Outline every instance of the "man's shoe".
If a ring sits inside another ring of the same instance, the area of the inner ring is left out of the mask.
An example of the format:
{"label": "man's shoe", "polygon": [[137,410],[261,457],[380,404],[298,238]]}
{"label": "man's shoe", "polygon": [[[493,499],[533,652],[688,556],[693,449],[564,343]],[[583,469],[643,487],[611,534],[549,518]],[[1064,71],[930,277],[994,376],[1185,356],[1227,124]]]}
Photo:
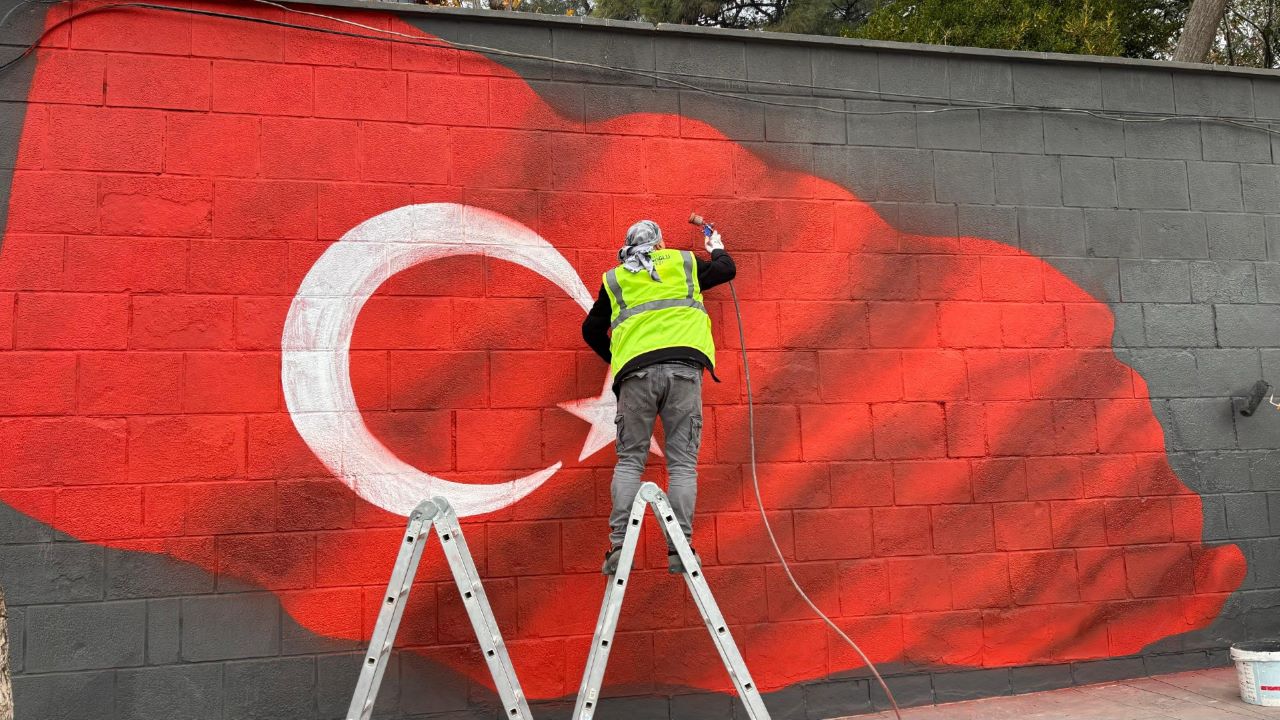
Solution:
{"label": "man's shoe", "polygon": [[[668,570],[670,574],[678,575],[684,573],[686,569],[677,551],[673,550],[669,550],[667,554],[668,560]],[[695,565],[694,570],[700,565],[700,559],[697,555],[696,550],[690,545],[690,550],[694,557]]]}
{"label": "man's shoe", "polygon": [[605,552],[605,559],[602,568],[602,574],[610,576],[616,574],[622,548],[621,546],[614,546],[609,550]]}

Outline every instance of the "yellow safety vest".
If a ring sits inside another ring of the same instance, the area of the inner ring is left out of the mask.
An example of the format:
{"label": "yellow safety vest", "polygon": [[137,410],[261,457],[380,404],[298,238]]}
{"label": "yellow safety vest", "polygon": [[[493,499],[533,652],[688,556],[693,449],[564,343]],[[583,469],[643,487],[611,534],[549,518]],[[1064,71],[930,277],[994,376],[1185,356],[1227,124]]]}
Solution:
{"label": "yellow safety vest", "polygon": [[615,377],[629,361],[645,353],[672,347],[691,347],[703,353],[714,368],[715,352],[709,317],[704,306],[696,271],[696,263],[692,252],[667,249],[653,251],[651,258],[661,281],[656,281],[646,272],[631,272],[619,266],[603,274],[603,284],[611,304],[611,369]]}

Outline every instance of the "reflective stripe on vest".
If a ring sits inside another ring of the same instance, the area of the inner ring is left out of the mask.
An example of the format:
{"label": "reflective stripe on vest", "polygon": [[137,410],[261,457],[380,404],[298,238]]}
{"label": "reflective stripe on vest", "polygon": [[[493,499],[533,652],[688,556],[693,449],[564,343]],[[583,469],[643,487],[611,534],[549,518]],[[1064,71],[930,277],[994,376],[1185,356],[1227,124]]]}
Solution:
{"label": "reflective stripe on vest", "polygon": [[704,305],[690,298],[684,299],[668,299],[651,301],[632,307],[621,310],[618,315],[611,323],[610,330],[615,329],[624,321],[641,313],[651,311],[677,307],[691,307],[706,313]]}
{"label": "reflective stripe on vest", "polygon": [[682,299],[663,299],[646,302],[635,306],[628,306],[616,275],[617,267],[606,273],[606,280],[618,306],[618,315],[611,321],[610,330],[615,329],[624,321],[644,312],[675,307],[691,307],[706,313],[705,305],[695,300],[694,271],[693,255],[689,253],[682,253],[687,290],[687,296]]}

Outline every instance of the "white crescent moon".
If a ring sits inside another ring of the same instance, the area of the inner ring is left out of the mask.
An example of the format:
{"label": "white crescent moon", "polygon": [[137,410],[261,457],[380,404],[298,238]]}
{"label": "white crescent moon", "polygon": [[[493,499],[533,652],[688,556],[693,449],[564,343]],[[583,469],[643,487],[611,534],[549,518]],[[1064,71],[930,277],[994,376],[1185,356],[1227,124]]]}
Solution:
{"label": "white crescent moon", "polygon": [[357,316],[373,292],[394,274],[423,262],[455,255],[481,255],[519,264],[552,281],[587,311],[594,301],[570,263],[549,243],[522,223],[484,209],[450,203],[403,206],[363,221],[326,250],[307,274],[291,304],[282,336],[282,379],[285,401],[296,429],[323,464],[363,499],[388,511],[406,516],[426,497],[445,496],[460,517],[495,511],[522,499],[550,478],[562,466],[559,462],[525,477],[498,484],[473,484],[452,482],[424,472],[400,460],[369,432],[356,405],[349,372],[349,348]]}

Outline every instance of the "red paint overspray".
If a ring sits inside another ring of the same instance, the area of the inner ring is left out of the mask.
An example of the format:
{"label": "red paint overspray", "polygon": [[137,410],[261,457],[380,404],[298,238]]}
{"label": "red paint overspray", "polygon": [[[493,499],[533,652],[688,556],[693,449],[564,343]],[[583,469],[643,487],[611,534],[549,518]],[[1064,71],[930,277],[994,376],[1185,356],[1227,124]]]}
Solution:
{"label": "red paint overspray", "polygon": [[[1164,637],[1209,625],[1245,574],[1238,548],[1201,546],[1201,502],[1172,473],[1142,379],[1113,355],[1111,312],[1047,263],[993,240],[902,234],[844,187],[772,165],[695,119],[640,113],[594,123],[557,114],[515,74],[472,53],[395,46],[187,16],[129,11],[84,18],[39,53],[0,261],[0,309],[15,290],[13,351],[0,352],[7,397],[0,399],[0,499],[84,541],[167,555],[274,591],[297,622],[324,636],[368,638],[404,520],[368,506],[324,470],[294,431],[279,394],[279,334],[292,294],[316,257],[348,228],[375,214],[414,202],[462,202],[501,212],[535,229],[563,252],[593,292],[626,226],[643,216],[659,221],[675,245],[698,242],[685,220],[692,209],[716,222],[736,256],[757,399],[764,497],[798,575],[817,602],[878,661],[976,668],[1129,655]],[[599,604],[611,452],[576,461],[587,427],[555,404],[600,393],[605,369],[576,336],[582,310],[545,280],[512,266],[459,257],[406,271],[383,286],[359,319],[350,359],[358,399],[375,434],[408,462],[458,481],[503,481],[558,460],[567,468],[518,505],[465,524],[528,695],[542,699],[574,692]],[[742,469],[747,459],[743,391],[726,295],[709,292],[724,384],[707,386],[700,508],[694,540],[759,686],[770,690],[854,667],[858,662],[808,614],[773,564]],[[612,693],[731,688],[679,580],[666,576],[659,539],[650,531],[645,564],[632,585],[607,683]],[[401,644],[488,683],[441,556],[429,550],[401,633]],[[352,14],[359,21],[416,33],[388,16]],[[108,89],[74,78],[102,65]]]}

